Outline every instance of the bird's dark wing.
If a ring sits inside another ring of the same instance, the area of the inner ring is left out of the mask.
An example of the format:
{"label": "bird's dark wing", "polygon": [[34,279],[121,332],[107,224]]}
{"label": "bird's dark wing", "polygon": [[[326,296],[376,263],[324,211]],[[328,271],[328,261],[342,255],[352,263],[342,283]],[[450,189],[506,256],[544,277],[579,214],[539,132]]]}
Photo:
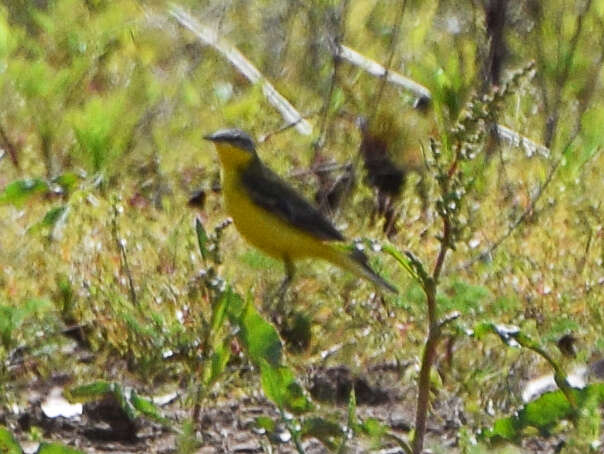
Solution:
{"label": "bird's dark wing", "polygon": [[282,218],[285,221],[322,240],[333,240],[344,241],[344,236],[319,211],[278,176],[257,159],[242,173],[242,182],[250,195],[253,202]]}

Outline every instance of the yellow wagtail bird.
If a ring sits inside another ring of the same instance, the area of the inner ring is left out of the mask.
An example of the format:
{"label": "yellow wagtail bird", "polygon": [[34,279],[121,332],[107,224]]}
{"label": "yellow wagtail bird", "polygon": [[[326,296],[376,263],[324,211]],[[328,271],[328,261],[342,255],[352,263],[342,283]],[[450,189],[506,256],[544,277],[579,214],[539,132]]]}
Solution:
{"label": "yellow wagtail bird", "polygon": [[276,174],[261,162],[256,152],[254,141],[247,133],[238,129],[222,129],[203,137],[215,145],[222,168],[222,188],[226,209],[240,234],[254,246],[267,254],[284,262],[287,275],[280,288],[281,297],[291,280],[295,271],[294,261],[305,258],[321,258],[358,276],[369,280],[378,286],[396,293],[397,289],[378,275],[369,267],[367,257],[359,249],[344,247],[345,238],[321,213]]}

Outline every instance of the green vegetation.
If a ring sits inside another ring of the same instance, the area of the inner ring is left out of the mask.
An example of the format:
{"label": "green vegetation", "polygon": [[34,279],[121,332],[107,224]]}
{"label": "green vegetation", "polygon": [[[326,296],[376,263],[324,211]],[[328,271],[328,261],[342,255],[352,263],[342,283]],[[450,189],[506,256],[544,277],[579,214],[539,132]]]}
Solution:
{"label": "green vegetation", "polygon": [[[98,433],[128,449],[190,453],[202,446],[223,450],[241,440],[260,450],[311,450],[312,446],[338,453],[397,447],[404,452],[488,452],[506,442],[506,452],[598,452],[602,445],[602,383],[592,383],[579,390],[568,383],[572,369],[602,357],[604,232],[603,75],[604,0],[532,2],[474,1],[200,1],[9,0],[0,2],[0,425],[0,452],[21,452],[25,443],[39,442],[38,452],[90,452],[102,446]],[[275,296],[283,274],[281,264],[250,248],[226,218],[219,190],[219,167],[212,147],[200,137],[223,126],[242,127],[258,139],[261,159],[319,205],[341,230],[369,253],[372,267],[400,289],[399,295],[381,295],[374,287],[322,262],[299,266],[281,314],[274,315]],[[78,423],[60,425],[39,412],[46,395],[58,385],[69,400],[87,402]],[[131,433],[118,435],[99,427],[95,418],[110,400],[117,404]],[[522,388],[529,378],[550,373],[560,389],[522,403]],[[280,113],[278,96],[285,98],[305,118]],[[390,69],[387,77],[378,77],[368,58]],[[576,341],[567,349],[555,347],[569,333]],[[258,69],[241,70],[242,57]],[[168,403],[157,403],[162,395],[177,396]]]}

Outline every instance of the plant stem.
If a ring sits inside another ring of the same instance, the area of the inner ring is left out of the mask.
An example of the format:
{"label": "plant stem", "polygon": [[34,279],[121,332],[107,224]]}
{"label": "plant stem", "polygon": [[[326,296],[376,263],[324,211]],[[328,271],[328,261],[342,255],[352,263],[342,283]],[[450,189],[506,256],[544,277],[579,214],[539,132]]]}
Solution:
{"label": "plant stem", "polygon": [[426,425],[430,396],[430,378],[432,366],[436,355],[436,350],[441,337],[441,326],[437,318],[436,295],[438,280],[441,273],[447,251],[450,247],[451,239],[451,233],[450,222],[448,217],[443,216],[443,236],[439,253],[437,257],[432,276],[423,282],[423,288],[426,295],[426,299],[428,308],[428,335],[423,353],[419,378],[417,403],[416,410],[415,432],[413,440],[413,454],[421,454],[423,446],[426,430]]}
{"label": "plant stem", "polygon": [[112,233],[118,250],[120,254],[121,263],[123,272],[125,273],[128,280],[128,285],[131,303],[135,306],[138,306],[137,298],[132,276],[129,265],[127,253],[124,244],[120,238],[117,223],[117,219],[119,215],[119,211],[116,204],[113,204]]}
{"label": "plant stem", "polygon": [[440,327],[436,324],[431,324],[422,359],[422,363],[420,371],[416,412],[415,431],[413,442],[413,454],[421,454],[426,430],[427,413],[429,404],[430,380],[431,369],[434,361],[436,350],[440,336]]}

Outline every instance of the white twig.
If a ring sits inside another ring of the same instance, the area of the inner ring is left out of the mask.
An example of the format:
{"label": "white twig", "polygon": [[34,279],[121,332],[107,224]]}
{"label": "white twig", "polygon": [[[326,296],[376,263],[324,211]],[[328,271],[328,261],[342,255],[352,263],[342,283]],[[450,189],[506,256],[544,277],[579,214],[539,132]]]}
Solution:
{"label": "white twig", "polygon": [[295,127],[301,134],[308,135],[312,134],[312,127],[288,101],[269,83],[258,69],[235,47],[219,36],[215,30],[201,23],[180,7],[176,5],[171,5],[169,12],[182,26],[188,29],[204,43],[213,47],[230,61],[251,83],[262,83],[263,92],[269,101],[281,114],[288,123],[295,124]]}
{"label": "white twig", "polygon": [[346,46],[340,46],[336,50],[336,55],[341,58],[363,69],[367,72],[375,76],[380,77],[386,76],[387,81],[401,86],[419,97],[431,98],[431,93],[427,88],[404,76],[394,71],[388,69],[376,62],[366,57],[354,50]]}
{"label": "white twig", "polygon": [[[431,92],[425,87],[395,71],[386,68],[377,62],[369,58],[346,46],[339,46],[335,51],[336,55],[354,65],[377,77],[386,77],[386,81],[400,86],[412,93],[419,98],[424,98],[430,100],[432,97]],[[499,137],[510,146],[523,148],[529,158],[536,153],[544,157],[549,157],[550,151],[548,148],[533,141],[525,137],[505,126],[498,124],[496,126]]]}
{"label": "white twig", "polygon": [[550,156],[550,150],[546,147],[535,142],[521,135],[507,127],[499,124],[497,124],[497,132],[500,138],[510,145],[523,148],[527,156],[530,157],[537,153],[546,158]]}

